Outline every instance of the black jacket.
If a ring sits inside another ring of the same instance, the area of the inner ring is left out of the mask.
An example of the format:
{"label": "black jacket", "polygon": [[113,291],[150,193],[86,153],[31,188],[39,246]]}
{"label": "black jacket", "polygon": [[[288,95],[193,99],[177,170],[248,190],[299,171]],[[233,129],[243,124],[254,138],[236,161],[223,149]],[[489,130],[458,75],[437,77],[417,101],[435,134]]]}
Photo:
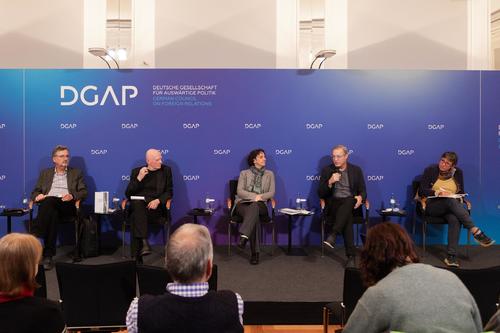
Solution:
{"label": "black jacket", "polygon": [[[435,164],[426,168],[422,177],[420,184],[419,191],[419,195],[422,197],[434,196],[436,194],[432,188],[439,176],[439,168],[438,164]],[[464,194],[465,192],[464,188],[463,173],[461,169],[457,167],[455,167],[456,170],[453,178],[457,186],[457,193]]]}
{"label": "black jacket", "polygon": [[[347,165],[347,170],[349,181],[349,186],[353,196],[362,195],[362,201],[365,202],[367,195],[365,182],[362,170],[359,166],[349,163]],[[328,185],[328,181],[335,170],[337,169],[334,164],[332,164],[322,169],[318,191],[318,194],[321,199],[330,200],[333,196],[334,185],[330,188]]]}
{"label": "black jacket", "polygon": [[[156,199],[160,199],[160,203],[163,207],[168,199],[172,198],[173,194],[173,190],[172,173],[171,168],[167,166],[162,164],[161,168],[159,169],[160,173],[159,177],[157,179],[157,183],[156,192],[152,198],[146,197],[146,203]],[[126,190],[126,197],[130,199],[130,196],[136,195],[141,192],[142,187],[142,183],[137,180],[137,176],[140,170],[144,166],[142,166],[132,170],[129,183]]]}
{"label": "black jacket", "polygon": [[[67,184],[69,193],[72,195],[75,201],[80,200],[84,200],[87,196],[87,189],[84,181],[82,172],[78,169],[69,167],[67,169]],[[31,194],[31,199],[35,200],[36,196],[40,194],[48,194],[51,188],[55,172],[55,168],[53,166],[52,168],[48,168],[41,171],[37,182]]]}

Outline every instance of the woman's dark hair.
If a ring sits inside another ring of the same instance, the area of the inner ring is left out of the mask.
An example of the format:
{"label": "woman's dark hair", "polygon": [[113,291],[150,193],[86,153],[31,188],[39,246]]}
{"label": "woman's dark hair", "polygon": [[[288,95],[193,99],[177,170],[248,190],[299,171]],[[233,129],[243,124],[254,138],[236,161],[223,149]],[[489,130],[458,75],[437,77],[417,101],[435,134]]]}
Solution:
{"label": "woman's dark hair", "polygon": [[263,149],[259,148],[252,150],[249,154],[247,158],[247,162],[249,166],[249,167],[254,166],[254,160],[260,153],[264,153],[265,155],[265,151]]}
{"label": "woman's dark hair", "polygon": [[441,156],[441,158],[445,158],[446,159],[452,163],[453,163],[453,166],[456,166],[458,162],[458,157],[456,153],[451,151],[447,152],[444,152]]}
{"label": "woman's dark hair", "polygon": [[372,286],[389,274],[394,269],[406,265],[406,264],[419,262],[414,246],[413,242],[405,230],[400,225],[386,222],[376,225],[369,229],[365,244],[362,250],[360,266],[363,279],[366,286]]}

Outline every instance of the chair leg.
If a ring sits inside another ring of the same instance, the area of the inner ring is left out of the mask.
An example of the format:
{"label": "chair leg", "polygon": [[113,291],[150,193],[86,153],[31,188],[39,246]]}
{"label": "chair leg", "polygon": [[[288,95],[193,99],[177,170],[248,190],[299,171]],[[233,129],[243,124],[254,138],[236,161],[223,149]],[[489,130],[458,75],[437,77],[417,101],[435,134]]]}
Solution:
{"label": "chair leg", "polygon": [[274,256],[274,253],[276,245],[275,227],[275,224],[273,220],[272,229],[272,250],[271,255]]}
{"label": "chair leg", "polygon": [[326,307],[327,306],[323,307],[323,331],[324,333],[328,333],[329,319],[330,312],[328,308]]}
{"label": "chair leg", "polygon": [[124,223],[122,223],[122,258],[127,258],[125,252],[125,232],[126,224]]}
{"label": "chair leg", "polygon": [[422,258],[425,258],[426,254],[426,222],[424,221],[422,221],[422,235],[423,247],[423,251]]}
{"label": "chair leg", "polygon": [[467,230],[467,239],[466,252],[466,256],[469,260],[470,259],[469,254],[470,242],[471,238],[471,234],[470,230]]}
{"label": "chair leg", "polygon": [[231,254],[231,223],[228,223],[228,256],[232,255]]}

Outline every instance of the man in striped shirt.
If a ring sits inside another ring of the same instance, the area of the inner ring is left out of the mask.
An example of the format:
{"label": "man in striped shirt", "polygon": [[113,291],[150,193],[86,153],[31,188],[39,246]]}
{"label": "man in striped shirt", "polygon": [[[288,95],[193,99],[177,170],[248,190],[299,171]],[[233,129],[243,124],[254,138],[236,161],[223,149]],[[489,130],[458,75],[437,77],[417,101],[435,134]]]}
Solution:
{"label": "man in striped shirt", "polygon": [[166,268],[175,283],[169,283],[165,294],[156,296],[145,295],[133,300],[129,308],[126,320],[128,333],[143,332],[243,332],[243,301],[240,295],[230,291],[209,291],[208,282],[212,272],[213,258],[213,248],[209,230],[204,226],[193,224],[184,224],[173,233],[166,248]]}

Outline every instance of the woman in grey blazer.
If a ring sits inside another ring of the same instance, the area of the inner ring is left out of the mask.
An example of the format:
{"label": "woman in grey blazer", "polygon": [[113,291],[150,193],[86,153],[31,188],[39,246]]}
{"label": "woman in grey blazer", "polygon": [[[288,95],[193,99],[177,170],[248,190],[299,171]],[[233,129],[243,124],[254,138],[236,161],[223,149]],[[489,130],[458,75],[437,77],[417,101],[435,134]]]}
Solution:
{"label": "woman in grey blazer", "polygon": [[242,170],[239,177],[236,196],[234,214],[240,216],[243,220],[239,230],[240,234],[239,247],[244,249],[249,239],[252,253],[250,263],[256,265],[259,261],[259,256],[260,248],[259,244],[260,228],[260,221],[268,217],[268,211],[266,201],[274,197],[275,191],[275,182],[273,172],[265,169],[266,161],[265,151],[260,148],[250,151],[247,160],[250,169]]}

